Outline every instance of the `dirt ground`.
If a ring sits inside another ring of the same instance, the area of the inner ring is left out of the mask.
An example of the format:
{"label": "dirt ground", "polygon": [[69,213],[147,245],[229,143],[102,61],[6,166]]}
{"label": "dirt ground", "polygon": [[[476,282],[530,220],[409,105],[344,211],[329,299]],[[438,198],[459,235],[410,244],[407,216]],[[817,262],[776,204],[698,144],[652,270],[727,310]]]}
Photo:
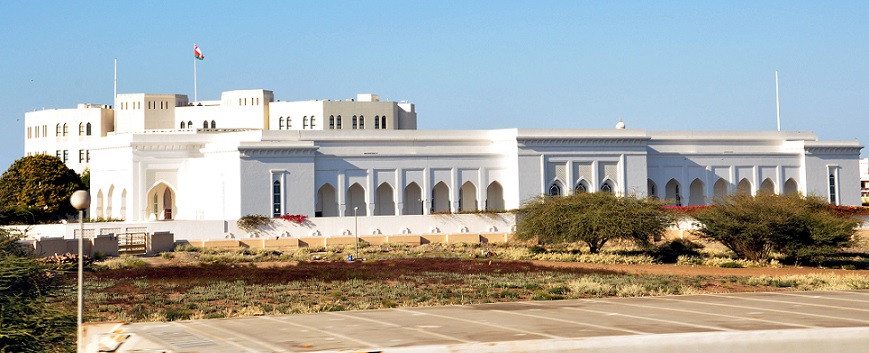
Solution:
{"label": "dirt ground", "polygon": [[[527,270],[527,263],[539,267],[584,270],[592,272],[635,274],[650,274],[688,276],[773,276],[802,275],[814,273],[843,275],[848,274],[855,274],[869,276],[869,270],[854,270],[828,269],[812,267],[797,267],[789,266],[778,268],[765,267],[733,268],[727,268],[707,266],[696,266],[665,264],[601,264],[566,262],[542,261],[526,261],[492,260],[500,263],[498,267],[513,267],[509,263],[513,263]],[[158,256],[141,258],[151,267],[179,266],[192,265],[175,259],[166,259]],[[289,262],[264,262],[252,263],[254,267],[265,268],[297,266],[299,262],[291,261]],[[433,266],[432,270],[437,269],[434,261],[416,261],[417,265]],[[406,267],[414,261],[409,259],[401,261]],[[428,270],[428,268],[418,268],[418,270]],[[376,261],[367,263],[372,266]]]}

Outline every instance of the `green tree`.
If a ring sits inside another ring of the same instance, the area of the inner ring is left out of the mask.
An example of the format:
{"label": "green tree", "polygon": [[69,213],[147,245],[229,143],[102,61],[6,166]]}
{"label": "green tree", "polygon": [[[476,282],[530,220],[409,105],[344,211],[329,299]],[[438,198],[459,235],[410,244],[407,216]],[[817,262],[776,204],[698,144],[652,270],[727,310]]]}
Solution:
{"label": "green tree", "polygon": [[76,318],[74,313],[64,311],[51,306],[46,300],[59,288],[59,278],[25,252],[18,243],[18,237],[12,235],[4,229],[0,229],[0,352],[71,352],[75,350],[76,328]]}
{"label": "green tree", "polygon": [[69,202],[70,195],[76,190],[83,188],[80,177],[57,157],[45,155],[34,155],[17,159],[0,177],[0,208],[7,217],[6,221],[10,223],[36,223],[50,221],[76,212]]}
{"label": "green tree", "polygon": [[661,202],[648,198],[639,198],[632,196],[620,197],[604,192],[584,193],[561,197],[541,197],[525,204],[518,211],[516,238],[522,240],[537,240],[544,243],[563,243],[582,242],[588,245],[591,253],[597,253],[609,240],[618,239],[632,241],[641,246],[650,246],[655,236],[662,234],[674,220],[673,215],[663,209]]}
{"label": "green tree", "polygon": [[773,252],[778,252],[795,261],[816,261],[822,256],[834,254],[842,247],[847,246],[858,225],[858,221],[849,217],[837,215],[832,207],[822,199],[814,197],[803,197],[799,195],[777,195],[765,193],[754,196],[739,194],[719,199],[713,207],[699,211],[694,217],[699,222],[694,234],[701,238],[720,242],[741,258],[757,261],[767,261]]}

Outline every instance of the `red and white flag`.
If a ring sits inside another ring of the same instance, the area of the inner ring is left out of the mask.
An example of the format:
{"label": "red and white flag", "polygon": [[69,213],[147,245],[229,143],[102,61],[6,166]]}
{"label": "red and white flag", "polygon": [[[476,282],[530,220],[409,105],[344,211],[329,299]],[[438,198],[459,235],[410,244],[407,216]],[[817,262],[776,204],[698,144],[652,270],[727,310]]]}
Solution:
{"label": "red and white flag", "polygon": [[200,60],[204,60],[204,56],[198,45],[194,44],[194,52],[195,58]]}

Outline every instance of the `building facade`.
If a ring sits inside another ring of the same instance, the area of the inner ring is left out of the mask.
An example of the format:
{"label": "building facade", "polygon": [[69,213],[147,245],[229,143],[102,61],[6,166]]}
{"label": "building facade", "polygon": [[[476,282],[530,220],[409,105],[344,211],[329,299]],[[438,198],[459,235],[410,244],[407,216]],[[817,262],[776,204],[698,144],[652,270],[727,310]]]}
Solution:
{"label": "building facade", "polygon": [[[819,195],[837,205],[860,205],[858,158],[862,147],[855,141],[835,142],[819,141],[816,135],[804,132],[747,131],[652,131],[625,128],[623,122],[613,129],[584,130],[562,129],[528,129],[416,131],[416,114],[412,103],[380,102],[375,95],[362,95],[350,101],[275,102],[270,90],[226,91],[219,102],[188,102],[185,95],[119,94],[113,131],[89,141],[92,203],[90,211],[93,218],[136,220],[233,220],[249,214],[274,216],[292,214],[321,217],[424,215],[484,210],[497,211],[513,209],[542,194],[565,195],[583,192],[610,192],[620,195],[654,196],[676,205],[706,205],[716,198],[738,192]],[[53,126],[38,115],[27,114],[27,132],[37,125]],[[26,150],[35,152],[51,150],[35,143]]]}

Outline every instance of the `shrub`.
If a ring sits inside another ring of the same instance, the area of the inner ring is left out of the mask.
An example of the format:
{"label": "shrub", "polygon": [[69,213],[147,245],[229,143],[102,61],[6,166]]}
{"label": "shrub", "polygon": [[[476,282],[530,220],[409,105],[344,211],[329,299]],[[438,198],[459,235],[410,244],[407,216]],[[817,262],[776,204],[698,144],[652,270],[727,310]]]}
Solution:
{"label": "shrub", "polygon": [[674,220],[673,215],[662,208],[662,202],[648,198],[637,198],[633,196],[620,197],[604,192],[584,193],[560,197],[541,197],[527,203],[517,211],[519,213],[516,236],[518,240],[536,240],[543,243],[559,243],[582,242],[588,245],[590,253],[597,253],[608,241],[619,239],[631,241],[640,246],[649,247],[654,236],[661,235]]}
{"label": "shrub", "polygon": [[238,228],[246,232],[252,232],[271,223],[271,219],[265,216],[254,214],[252,215],[247,215],[243,216],[237,220],[237,224]]}
{"label": "shrub", "polygon": [[848,217],[838,215],[823,199],[790,195],[760,194],[756,196],[738,194],[718,199],[715,207],[699,211],[694,218],[700,223],[694,234],[700,238],[718,241],[735,253],[737,257],[754,261],[766,261],[774,250],[798,262],[804,260],[816,261],[823,256],[836,253],[840,248],[848,245],[851,237],[854,233],[858,222]]}

